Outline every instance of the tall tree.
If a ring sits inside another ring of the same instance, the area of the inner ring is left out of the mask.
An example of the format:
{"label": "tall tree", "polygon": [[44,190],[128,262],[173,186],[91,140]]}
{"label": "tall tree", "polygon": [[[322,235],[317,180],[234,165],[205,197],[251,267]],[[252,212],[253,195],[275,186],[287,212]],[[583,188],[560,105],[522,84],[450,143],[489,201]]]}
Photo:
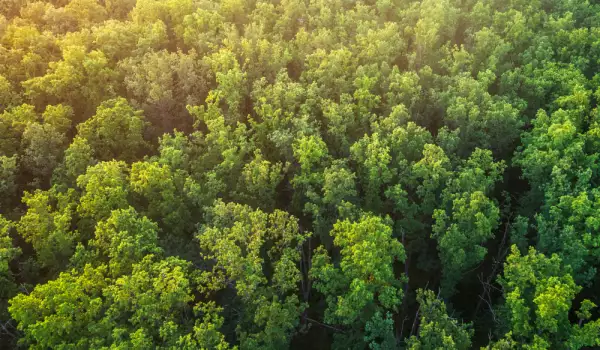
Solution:
{"label": "tall tree", "polygon": [[300,231],[297,219],[285,212],[276,209],[271,215],[241,204],[218,202],[207,212],[207,224],[201,227],[198,237],[205,259],[212,262],[212,270],[203,275],[208,291],[227,290],[228,299],[242,308],[240,313],[231,321],[237,324],[236,331],[238,340],[242,348],[259,349],[277,349],[288,346],[303,311],[307,306],[298,300],[297,291],[302,278],[299,266],[301,258],[301,246],[307,235]]}
{"label": "tall tree", "polygon": [[130,162],[140,157],[146,150],[147,144],[144,138],[144,130],[146,123],[140,111],[136,111],[124,98],[119,98],[104,102],[98,107],[94,116],[85,122],[77,126],[78,135],[88,141],[97,159],[105,161],[116,159]]}
{"label": "tall tree", "polygon": [[[405,280],[394,272],[394,264],[404,262],[405,252],[400,242],[393,238],[390,220],[366,214],[356,221],[344,220],[336,223],[330,233],[334,238],[334,245],[339,251],[339,263],[334,264],[331,256],[322,246],[317,249],[312,260],[311,276],[315,281],[314,286],[316,290],[323,294],[327,302],[324,320],[327,324],[341,325],[348,330],[348,334],[336,334],[336,348],[365,348],[364,334],[369,332],[365,327],[370,323],[381,323],[382,317],[398,311],[403,297],[403,284]],[[382,335],[384,339],[389,338],[394,329],[388,329],[387,334]],[[377,344],[377,336],[370,345]]]}

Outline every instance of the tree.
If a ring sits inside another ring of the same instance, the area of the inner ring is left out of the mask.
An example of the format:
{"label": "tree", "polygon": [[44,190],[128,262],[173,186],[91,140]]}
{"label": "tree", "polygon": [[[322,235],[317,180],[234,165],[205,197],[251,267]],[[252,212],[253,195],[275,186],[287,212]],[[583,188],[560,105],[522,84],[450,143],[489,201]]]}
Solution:
{"label": "tree", "polygon": [[140,111],[134,110],[125,99],[119,98],[103,102],[98,108],[94,116],[85,122],[77,125],[78,136],[86,139],[93,151],[96,158],[100,160],[107,161],[114,159],[128,161],[130,162],[136,159],[145,151],[147,144],[143,137],[146,124]]}
{"label": "tree", "polygon": [[109,217],[112,211],[118,209],[125,209],[128,207],[129,181],[129,170],[126,164],[120,161],[111,161],[109,162],[101,162],[93,166],[88,167],[86,173],[77,178],[77,186],[81,189],[82,193],[77,210],[82,217],[96,222]]}
{"label": "tree", "polygon": [[234,54],[230,50],[222,49],[205,58],[206,62],[210,65],[216,80],[218,88],[211,91],[211,95],[216,97],[219,100],[225,102],[226,106],[226,110],[225,114],[227,124],[234,124],[239,121],[241,121],[243,116],[244,100],[249,87],[247,81],[247,73],[242,70]]}
{"label": "tree", "polygon": [[366,136],[351,147],[352,158],[358,165],[358,178],[362,186],[363,192],[365,196],[365,208],[376,212],[381,209],[381,197],[383,186],[389,183],[395,174],[390,168],[391,157],[389,147],[381,140],[380,135],[376,133],[370,136]]}
{"label": "tree", "polygon": [[74,115],[74,111],[70,106],[66,105],[58,104],[60,105],[47,105],[42,115],[42,119],[44,123],[52,126],[58,133],[65,134],[70,131]]}
{"label": "tree", "polygon": [[211,182],[210,186],[215,192],[225,196],[229,193],[226,189],[234,189],[242,172],[247,155],[252,153],[255,147],[250,137],[250,133],[245,123],[238,123],[234,126],[229,125],[218,104],[220,99],[212,100],[210,96],[206,106],[188,106],[188,109],[196,121],[196,127],[205,126],[208,130],[207,134],[193,133],[195,158],[190,166],[190,174],[201,182]]}
{"label": "tree", "polygon": [[17,328],[25,333],[20,342],[23,346],[44,347],[110,347],[143,348],[160,346],[171,347],[195,344],[204,344],[226,348],[226,343],[217,330],[222,322],[214,305],[197,303],[196,313],[204,320],[195,323],[188,316],[192,310],[189,304],[194,303],[193,283],[190,263],[173,257],[162,259],[148,255],[132,266],[131,273],[115,279],[108,278],[106,265],[95,266],[88,264],[81,271],[73,270],[61,273],[57,279],[37,286],[29,295],[21,294],[11,300],[9,310],[12,316],[18,322]]}
{"label": "tree", "polygon": [[219,45],[219,41],[224,37],[225,30],[224,28],[225,22],[221,14],[215,10],[217,6],[212,6],[215,8],[198,8],[195,12],[185,15],[183,22],[183,41],[185,45],[194,49],[200,55],[204,55],[215,51]]}
{"label": "tree", "polygon": [[38,122],[38,117],[32,105],[24,104],[4,111],[0,116],[0,130],[4,136],[0,142],[0,154],[9,157],[19,152],[22,136],[28,124]]}
{"label": "tree", "polygon": [[43,101],[52,100],[65,103],[71,106],[77,111],[85,115],[90,115],[96,107],[103,101],[114,97],[117,89],[116,74],[114,70],[110,68],[109,63],[105,55],[100,51],[95,50],[88,52],[84,46],[67,46],[62,49],[62,60],[50,63],[48,72],[44,75],[33,77],[23,82],[26,95],[34,101],[41,104]]}
{"label": "tree", "polygon": [[179,171],[173,172],[169,166],[156,163],[144,162],[137,162],[132,165],[130,179],[131,188],[132,192],[141,196],[146,207],[148,215],[156,221],[160,223],[166,233],[181,236],[191,231],[191,214],[189,208],[189,203],[185,200],[184,191],[186,173]]}
{"label": "tree", "polygon": [[206,99],[212,81],[208,66],[202,61],[193,50],[184,55],[182,52],[170,53],[165,50],[157,52],[149,52],[142,56],[128,59],[121,62],[120,67],[123,71],[125,76],[125,85],[136,106],[143,108],[150,124],[157,129],[160,133],[169,132],[174,129],[183,130],[190,130],[192,120],[185,105],[199,105]]}
{"label": "tree", "polygon": [[24,240],[32,245],[38,260],[42,267],[48,267],[55,270],[65,266],[66,260],[70,258],[80,237],[79,231],[72,228],[76,207],[76,197],[74,189],[70,189],[65,193],[61,193],[54,187],[47,191],[37,190],[33,192],[25,192],[22,201],[27,207],[27,211],[21,218],[17,225],[17,231]]}
{"label": "tree", "polygon": [[21,165],[29,174],[33,175],[35,181],[38,185],[42,185],[45,180],[50,178],[51,174],[61,161],[66,144],[65,135],[56,130],[54,126],[48,124],[30,123],[23,132],[21,149],[22,147]]}
{"label": "tree", "polygon": [[500,213],[496,204],[485,195],[493,188],[494,183],[498,181],[504,169],[504,165],[501,161],[497,163],[492,160],[491,152],[477,149],[459,170],[456,178],[450,180],[442,195],[442,201],[444,209],[436,209],[433,214],[435,222],[432,228],[432,236],[437,239],[443,273],[442,290],[445,295],[451,295],[455,286],[459,281],[463,273],[483,260],[487,250],[481,245],[492,237],[495,229],[499,225]]}
{"label": "tree", "polygon": [[395,275],[394,264],[405,262],[405,252],[400,242],[393,238],[390,220],[365,214],[357,221],[346,220],[337,222],[330,233],[334,238],[334,246],[339,249],[339,262],[334,265],[332,257],[322,246],[317,249],[312,259],[312,268],[309,275],[315,280],[314,288],[325,296],[327,303],[324,320],[330,324],[338,324],[351,329],[351,334],[347,336],[343,334],[337,339],[338,347],[348,346],[354,348],[365,347],[361,336],[368,322],[381,322],[382,314],[398,312],[403,296],[403,278]]}
{"label": "tree", "polygon": [[318,49],[306,56],[306,69],[302,72],[301,81],[308,85],[315,82],[323,98],[335,99],[345,93],[348,94],[352,89],[352,81],[349,76],[356,71],[357,63],[357,59],[347,47],[343,46],[341,48],[329,51],[322,49]]}
{"label": "tree", "polygon": [[69,147],[65,151],[62,163],[55,169],[52,180],[53,184],[71,187],[77,186],[76,185],[77,178],[85,173],[89,166],[94,165],[96,161],[93,156],[93,151],[86,139],[79,137],[75,137]]}
{"label": "tree", "polygon": [[5,213],[9,211],[13,202],[15,201],[18,188],[16,181],[16,177],[18,169],[17,166],[17,156],[8,157],[4,156],[0,156],[0,191],[3,195],[0,201],[0,212]]}
{"label": "tree", "polygon": [[519,135],[519,130],[522,124],[518,117],[519,111],[507,102],[493,98],[487,91],[489,85],[495,78],[491,72],[479,72],[478,79],[474,79],[469,76],[457,76],[455,82],[451,83],[449,89],[444,97],[448,101],[444,123],[452,129],[457,128],[459,132],[460,142],[459,153],[465,154],[473,151],[475,147],[492,149],[496,155],[505,155],[512,147]]}
{"label": "tree", "polygon": [[260,150],[256,150],[254,154],[254,158],[244,166],[236,194],[238,196],[249,204],[267,210],[273,210],[277,201],[277,188],[283,179],[290,163],[284,165],[280,162],[272,163],[264,158]]}
{"label": "tree", "polygon": [[13,245],[13,241],[10,232],[14,224],[14,223],[0,216],[0,294],[0,320],[3,321],[6,319],[6,309],[7,305],[6,301],[14,296],[17,292],[17,287],[15,283],[13,272],[10,267],[10,263],[22,253],[21,249]]}
{"label": "tree", "polygon": [[[329,161],[329,156],[327,146],[323,140],[317,136],[303,136],[295,141],[293,145],[294,157],[296,159],[300,169],[295,173],[291,183],[294,188],[294,203],[297,210],[313,215],[314,220],[319,218],[319,209],[321,200],[319,190],[324,184],[323,170]],[[324,236],[326,232],[317,231],[317,235]]]}
{"label": "tree", "polygon": [[83,28],[92,26],[93,24],[100,23],[104,21],[106,17],[106,11],[104,7],[100,4],[95,1],[89,0],[70,0],[67,6],[65,6],[65,12],[72,13],[74,18],[77,18],[80,27]]}
{"label": "tree", "polygon": [[95,340],[90,333],[103,331],[108,334],[106,326],[95,329],[87,326],[100,314],[102,306],[101,292],[107,281],[103,274],[103,269],[95,269],[89,266],[81,274],[63,273],[56,279],[47,283],[37,286],[30,295],[20,294],[10,301],[9,311],[18,324],[17,328],[23,331],[25,335],[20,340],[21,344],[41,347],[72,346],[85,346],[94,344]]}
{"label": "tree", "polygon": [[2,109],[7,109],[12,106],[16,105],[20,97],[14,90],[10,81],[0,74],[0,106],[3,106],[0,110],[1,113]]}
{"label": "tree", "polygon": [[521,255],[517,247],[513,245],[504,267],[504,272],[499,282],[503,290],[505,302],[501,310],[502,321],[508,330],[505,341],[514,340],[521,344],[533,346],[541,346],[545,348],[580,348],[588,346],[596,346],[600,343],[596,335],[600,326],[600,321],[596,320],[591,321],[591,310],[597,306],[587,298],[583,300],[576,314],[579,319],[578,323],[572,325],[569,319],[569,315],[575,297],[582,288],[575,283],[569,267],[563,265],[559,256],[555,254],[549,257],[537,252],[532,246],[526,255]]}
{"label": "tree", "polygon": [[598,256],[594,247],[594,231],[597,208],[594,200],[598,194],[592,184],[595,178],[597,153],[592,151],[598,130],[595,123],[586,133],[580,131],[582,127],[577,115],[567,110],[560,109],[550,115],[540,110],[533,122],[534,128],[523,137],[524,147],[515,156],[515,162],[522,167],[524,176],[531,183],[532,189],[530,196],[541,206],[535,218],[537,228],[537,248],[546,254],[559,253],[565,264],[570,265],[573,269],[573,276],[578,283],[588,282],[595,274],[596,268],[591,266]]}
{"label": "tree", "polygon": [[268,82],[264,77],[254,82],[251,94],[255,115],[250,121],[254,134],[253,138],[257,146],[267,155],[273,159],[291,163],[294,159],[293,147],[297,139],[318,133],[319,129],[311,115],[317,111],[317,93],[315,85],[306,86],[294,80],[287,70],[281,70],[277,75],[273,83]]}
{"label": "tree", "polygon": [[417,291],[417,299],[419,306],[418,310],[420,321],[418,335],[412,336],[408,339],[408,348],[412,350],[425,349],[467,349],[471,348],[471,338],[473,335],[473,331],[469,324],[463,324],[448,315],[446,309],[444,302],[437,297],[431,290],[423,290],[421,289]]}
{"label": "tree", "polygon": [[418,14],[415,22],[409,32],[413,37],[414,47],[409,57],[414,70],[418,71],[420,67],[427,65],[436,67],[442,54],[444,45],[451,45],[453,36],[455,35],[461,14],[450,0],[438,2],[434,1],[425,1],[414,7]]}
{"label": "tree", "polygon": [[111,215],[105,220],[99,222],[95,229],[95,237],[89,242],[89,246],[94,249],[99,258],[103,258],[107,260],[110,274],[114,277],[129,273],[134,263],[141,261],[147,254],[158,254],[162,253],[162,249],[158,245],[158,229],[157,225],[145,217],[141,217],[133,208],[129,207],[128,209],[120,209],[112,211]]}
{"label": "tree", "polygon": [[302,277],[298,266],[301,258],[300,248],[307,235],[300,232],[297,219],[285,212],[276,209],[271,215],[241,204],[218,202],[207,211],[207,223],[202,226],[197,236],[205,259],[212,262],[212,272],[203,274],[207,291],[217,291],[223,289],[232,289],[232,302],[242,306],[242,312],[238,315],[236,333],[242,348],[259,349],[277,349],[288,346],[301,314],[306,306],[299,302],[296,292]]}

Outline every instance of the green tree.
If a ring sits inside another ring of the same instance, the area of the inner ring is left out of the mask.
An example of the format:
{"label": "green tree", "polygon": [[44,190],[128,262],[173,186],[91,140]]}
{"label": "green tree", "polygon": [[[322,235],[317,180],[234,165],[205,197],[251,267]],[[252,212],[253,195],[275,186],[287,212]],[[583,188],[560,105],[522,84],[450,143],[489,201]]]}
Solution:
{"label": "green tree", "polygon": [[165,233],[177,235],[181,236],[186,233],[191,232],[191,214],[189,208],[189,203],[185,200],[184,191],[186,173],[179,171],[172,171],[169,165],[162,165],[157,163],[145,162],[137,162],[132,165],[130,179],[130,184],[132,192],[141,196],[145,205],[148,215],[161,225],[164,229]]}
{"label": "green tree", "polygon": [[473,152],[471,156],[459,169],[456,178],[449,180],[448,185],[443,191],[442,196],[443,209],[436,209],[433,214],[435,222],[432,228],[432,236],[437,239],[443,274],[442,287],[444,295],[451,295],[455,286],[460,280],[463,273],[483,261],[487,250],[483,245],[487,240],[493,237],[494,231],[499,224],[500,212],[496,204],[487,195],[499,179],[505,167],[503,162],[494,162],[490,151],[478,149]]}
{"label": "green tree", "polygon": [[[304,136],[296,140],[293,145],[294,157],[299,165],[299,170],[297,170],[291,182],[294,189],[294,206],[300,211],[313,216],[313,220],[317,221],[320,217],[319,209],[321,204],[321,197],[320,190],[323,186],[324,182],[324,177],[323,170],[330,160],[326,143],[320,137],[314,136]],[[315,233],[320,236],[325,236],[327,232],[318,230]]]}
{"label": "green tree", "polygon": [[419,327],[418,334],[409,338],[407,342],[408,348],[412,350],[425,349],[467,349],[471,348],[471,339],[473,332],[471,325],[461,323],[447,314],[446,305],[430,290],[425,290],[419,289],[417,292],[417,300],[419,304],[419,318],[420,322]]}
{"label": "green tree", "polygon": [[24,332],[24,336],[19,340],[23,346],[52,347],[61,346],[90,346],[96,343],[92,332],[102,332],[106,335],[110,333],[108,326],[100,327],[89,327],[94,319],[98,317],[102,308],[102,289],[107,285],[107,281],[103,274],[105,269],[95,269],[89,266],[80,274],[63,273],[56,279],[38,286],[29,294],[19,294],[10,301],[9,311],[11,315],[17,322],[17,328]]}
{"label": "green tree", "polygon": [[300,232],[297,219],[285,212],[276,209],[271,215],[241,204],[218,202],[207,213],[207,224],[202,226],[198,235],[204,258],[214,261],[211,272],[204,274],[208,291],[213,290],[230,289],[230,301],[242,306],[242,311],[235,322],[237,326],[236,331],[241,348],[256,349],[277,349],[288,346],[302,313],[306,306],[299,302],[297,294],[298,286],[302,278],[299,266],[301,257],[300,248],[307,235]]}
{"label": "green tree", "polygon": [[16,197],[18,188],[17,179],[17,174],[18,170],[17,165],[17,155],[10,157],[0,156],[0,191],[3,195],[0,201],[0,212],[5,213],[9,212],[11,208],[11,204],[15,202],[18,197]]}
{"label": "green tree", "polygon": [[66,147],[66,140],[65,135],[56,130],[54,126],[48,124],[30,123],[23,132],[22,141],[22,154],[20,160],[21,165],[23,169],[33,176],[38,186],[44,184],[50,177],[54,170],[62,160],[64,150]]}
{"label": "green tree", "polygon": [[361,183],[363,192],[365,197],[365,206],[368,210],[377,211],[381,210],[383,185],[389,184],[395,174],[391,168],[391,157],[389,148],[376,132],[370,136],[366,136],[360,140],[351,147],[352,160],[357,163],[359,183]]}
{"label": "green tree", "polygon": [[95,157],[100,160],[107,161],[115,159],[127,161],[131,162],[138,158],[147,149],[147,144],[143,137],[146,124],[140,111],[136,111],[124,98],[119,98],[103,102],[98,108],[95,115],[85,122],[77,125],[78,136],[86,139],[94,152]]}
{"label": "green tree", "polygon": [[129,170],[126,164],[120,161],[112,161],[108,162],[101,162],[96,165],[88,167],[86,173],[77,178],[77,186],[83,191],[76,211],[84,218],[97,221],[108,218],[113,210],[120,209],[125,209],[130,206],[128,205],[129,183]]}
{"label": "green tree", "polygon": [[[114,279],[108,277],[106,264],[94,267],[88,263],[81,271],[73,270],[62,273],[57,279],[38,285],[29,295],[21,294],[11,300],[9,310],[24,335],[20,342],[23,346],[40,347],[94,347],[140,348],[157,347],[169,348],[188,345],[205,344],[209,347],[226,348],[227,344],[217,330],[222,322],[214,305],[198,303],[195,311],[189,306],[194,303],[193,283],[190,263],[173,257],[163,259],[148,255],[132,266],[131,273]],[[199,316],[195,326],[191,317],[192,312]]]}
{"label": "green tree", "polygon": [[7,300],[15,295],[17,291],[13,272],[10,266],[11,262],[18,257],[22,253],[21,249],[13,245],[13,240],[10,233],[14,223],[0,216],[0,296],[0,320],[4,321],[6,317]]}
{"label": "green tree", "polygon": [[444,92],[447,105],[446,114],[443,122],[451,128],[458,128],[460,137],[459,154],[467,154],[477,147],[481,148],[492,149],[496,155],[506,155],[512,148],[519,135],[519,130],[522,125],[519,115],[519,111],[508,103],[492,96],[488,93],[489,85],[496,79],[490,71],[479,73],[477,80],[469,76],[457,76],[455,82],[451,83],[448,91]]}
{"label": "green tree", "polygon": [[0,130],[2,133],[3,137],[0,141],[0,154],[9,157],[17,153],[20,149],[22,136],[28,124],[38,122],[38,117],[33,106],[27,104],[23,104],[4,111],[0,116]]}
{"label": "green tree", "polygon": [[174,129],[183,130],[189,130],[192,122],[185,105],[198,105],[205,101],[210,87],[211,77],[208,67],[193,50],[184,55],[182,52],[170,53],[164,50],[157,52],[149,52],[140,57],[133,57],[121,62],[120,67],[124,72],[126,87],[136,106],[143,108],[148,119],[152,126],[161,132],[169,132]]}
{"label": "green tree", "polygon": [[111,275],[114,277],[130,273],[133,264],[140,261],[148,254],[159,254],[163,251],[158,247],[158,226],[145,217],[141,217],[134,209],[130,207],[131,208],[114,210],[108,218],[98,223],[95,229],[95,237],[89,242],[89,246],[96,251],[98,257],[108,259],[108,265]]}
{"label": "green tree", "polygon": [[234,126],[228,124],[227,120],[218,105],[219,99],[213,100],[209,97],[206,106],[194,107],[189,106],[188,109],[196,121],[196,127],[205,126],[208,130],[206,136],[199,132],[192,135],[195,143],[194,152],[194,157],[190,172],[199,182],[207,182],[218,193],[225,196],[230,192],[226,189],[235,189],[243,169],[247,156],[252,153],[255,147],[250,137],[250,132],[246,124],[238,123]]}
{"label": "green tree", "polygon": [[55,169],[52,181],[55,185],[71,187],[75,187],[77,179],[79,176],[84,174],[89,166],[94,165],[96,161],[93,156],[93,151],[86,139],[79,137],[75,137],[70,146],[65,150],[62,163]]}
{"label": "green tree", "polygon": [[19,94],[15,91],[10,81],[4,76],[0,75],[0,112],[12,106],[16,105],[20,98]]}
{"label": "green tree", "polygon": [[40,104],[48,100],[66,103],[79,112],[88,115],[92,114],[94,109],[103,101],[114,97],[117,86],[115,71],[110,68],[108,60],[101,51],[94,50],[89,52],[82,46],[67,46],[62,49],[62,60],[49,63],[50,70],[44,75],[34,77],[23,82],[26,95],[35,102]]}
{"label": "green tree", "polygon": [[73,122],[74,116],[74,111],[70,106],[66,105],[58,104],[60,105],[47,105],[42,115],[42,119],[44,123],[52,126],[58,133],[65,134],[70,131]]}
{"label": "green tree", "polygon": [[504,274],[498,281],[502,287],[505,301],[500,314],[505,325],[509,332],[506,336],[509,340],[514,340],[525,346],[543,348],[580,348],[588,346],[598,346],[599,342],[597,335],[600,324],[598,320],[591,320],[591,310],[596,307],[594,303],[586,299],[581,302],[580,309],[576,312],[579,322],[572,325],[569,317],[574,299],[581,289],[575,282],[570,273],[570,267],[563,265],[559,256],[555,254],[549,257],[537,252],[532,246],[526,255],[521,255],[517,247],[513,245],[504,267]]}
{"label": "green tree", "polygon": [[357,221],[346,220],[337,222],[330,233],[334,238],[334,245],[339,251],[339,263],[335,262],[323,246],[318,247],[312,259],[311,278],[315,279],[314,288],[325,296],[327,303],[324,320],[328,324],[339,324],[350,330],[350,335],[341,334],[336,339],[337,347],[365,348],[363,336],[367,322],[377,322],[382,318],[381,314],[398,312],[403,296],[403,285],[406,281],[401,277],[397,276],[394,270],[394,264],[404,262],[405,254],[402,244],[392,237],[391,220],[371,215],[364,215]]}
{"label": "green tree", "polygon": [[254,158],[244,166],[236,194],[236,196],[245,201],[249,204],[266,210],[270,210],[274,209],[277,202],[277,188],[283,179],[290,163],[283,165],[281,162],[273,163],[265,159],[260,150],[256,150],[254,154]]}
{"label": "green tree", "polygon": [[65,262],[70,258],[80,237],[79,231],[72,228],[76,209],[76,197],[74,189],[70,189],[65,193],[61,193],[54,187],[47,191],[37,190],[31,193],[25,192],[22,200],[28,209],[17,224],[17,231],[24,240],[32,245],[37,257],[38,262],[44,267],[48,267],[56,270],[65,266]]}

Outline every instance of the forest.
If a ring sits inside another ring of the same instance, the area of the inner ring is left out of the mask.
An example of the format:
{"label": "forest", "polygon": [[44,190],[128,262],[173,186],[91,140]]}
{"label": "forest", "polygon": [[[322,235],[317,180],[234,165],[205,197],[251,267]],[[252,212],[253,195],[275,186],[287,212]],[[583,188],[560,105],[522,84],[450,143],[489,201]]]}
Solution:
{"label": "forest", "polygon": [[600,0],[0,0],[0,349],[379,349],[588,349],[600,347],[600,55]]}

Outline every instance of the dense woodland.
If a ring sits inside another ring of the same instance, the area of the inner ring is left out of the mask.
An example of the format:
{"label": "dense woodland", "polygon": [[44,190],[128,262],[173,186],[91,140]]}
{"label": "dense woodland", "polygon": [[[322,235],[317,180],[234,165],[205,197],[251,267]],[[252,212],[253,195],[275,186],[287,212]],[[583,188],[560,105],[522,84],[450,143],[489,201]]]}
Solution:
{"label": "dense woodland", "polygon": [[63,349],[525,349],[576,349],[600,346],[600,154],[600,1],[584,0],[0,0],[0,348]]}

